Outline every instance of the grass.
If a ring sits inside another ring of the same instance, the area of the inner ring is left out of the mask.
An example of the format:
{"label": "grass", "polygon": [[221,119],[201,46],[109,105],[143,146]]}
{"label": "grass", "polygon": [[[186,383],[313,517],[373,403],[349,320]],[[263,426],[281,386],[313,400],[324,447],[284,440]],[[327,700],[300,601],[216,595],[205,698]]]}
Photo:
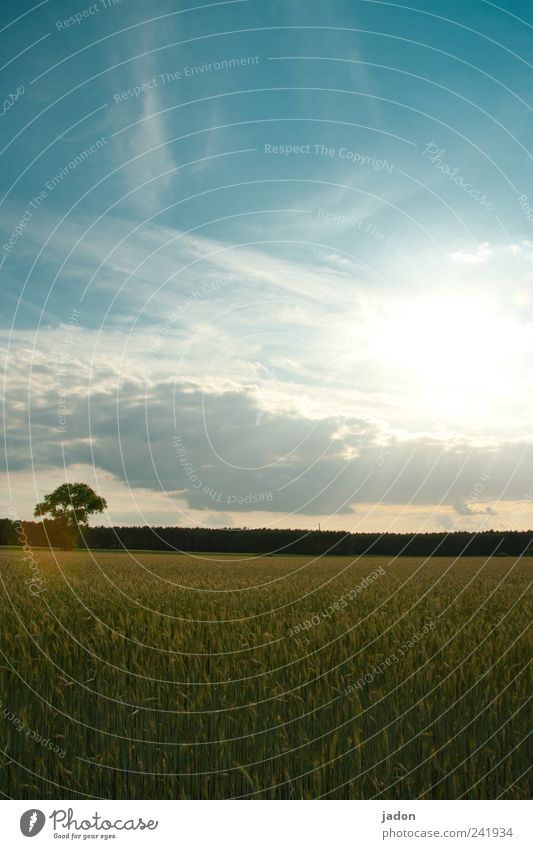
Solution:
{"label": "grass", "polygon": [[528,592],[533,559],[361,558],[258,557],[35,550],[33,569],[20,551],[0,551],[2,684],[0,693],[1,791],[10,798],[381,798],[529,798],[528,716],[531,598]]}

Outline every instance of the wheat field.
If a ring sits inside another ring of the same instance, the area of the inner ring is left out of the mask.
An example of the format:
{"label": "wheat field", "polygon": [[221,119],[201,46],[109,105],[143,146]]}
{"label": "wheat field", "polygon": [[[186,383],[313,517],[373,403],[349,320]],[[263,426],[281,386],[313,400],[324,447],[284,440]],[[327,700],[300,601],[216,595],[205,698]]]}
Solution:
{"label": "wheat field", "polygon": [[0,554],[1,600],[1,792],[8,798],[250,798],[254,799],[367,798],[389,799],[528,798],[531,750],[528,746],[531,642],[531,559],[328,558],[166,554],[3,550]]}

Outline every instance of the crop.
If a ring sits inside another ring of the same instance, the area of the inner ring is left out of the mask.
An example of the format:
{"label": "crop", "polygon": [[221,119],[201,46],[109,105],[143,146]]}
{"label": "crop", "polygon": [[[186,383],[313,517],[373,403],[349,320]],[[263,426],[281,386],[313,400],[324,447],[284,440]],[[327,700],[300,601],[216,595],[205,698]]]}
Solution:
{"label": "crop", "polygon": [[422,558],[268,557],[35,550],[30,561],[18,549],[0,552],[2,685],[0,693],[1,791],[10,798],[381,798],[529,798],[528,713],[531,604],[531,559]]}

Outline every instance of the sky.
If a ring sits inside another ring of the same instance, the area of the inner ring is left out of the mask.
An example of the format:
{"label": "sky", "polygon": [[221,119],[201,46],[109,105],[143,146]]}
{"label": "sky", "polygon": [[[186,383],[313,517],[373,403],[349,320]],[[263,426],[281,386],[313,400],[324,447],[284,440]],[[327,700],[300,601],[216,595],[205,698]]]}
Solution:
{"label": "sky", "polygon": [[100,0],[96,2],[23,2],[2,10],[0,262],[4,440],[0,514],[30,519],[36,502],[65,480],[87,482],[108,500],[108,511],[96,523],[267,527],[338,528],[353,531],[443,531],[533,527],[533,209],[531,4],[522,0],[400,3],[374,0],[238,0],[205,4]]}

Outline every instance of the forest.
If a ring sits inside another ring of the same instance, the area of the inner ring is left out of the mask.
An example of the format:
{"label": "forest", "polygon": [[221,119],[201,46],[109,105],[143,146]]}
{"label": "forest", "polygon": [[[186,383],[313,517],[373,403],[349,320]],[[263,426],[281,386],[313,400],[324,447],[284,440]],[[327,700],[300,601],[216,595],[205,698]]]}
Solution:
{"label": "forest", "polygon": [[[424,533],[355,533],[327,530],[248,528],[163,527],[137,526],[109,527],[98,526],[80,528],[76,542],[77,547],[94,549],[238,553],[260,554],[273,556],[277,554],[336,555],[467,556],[515,556],[533,555],[533,531],[504,531],[490,530],[476,533],[465,531]],[[0,546],[14,546],[26,544],[36,547],[61,547],[54,522],[49,520],[41,522],[25,521],[19,522],[5,518],[0,520]]]}

